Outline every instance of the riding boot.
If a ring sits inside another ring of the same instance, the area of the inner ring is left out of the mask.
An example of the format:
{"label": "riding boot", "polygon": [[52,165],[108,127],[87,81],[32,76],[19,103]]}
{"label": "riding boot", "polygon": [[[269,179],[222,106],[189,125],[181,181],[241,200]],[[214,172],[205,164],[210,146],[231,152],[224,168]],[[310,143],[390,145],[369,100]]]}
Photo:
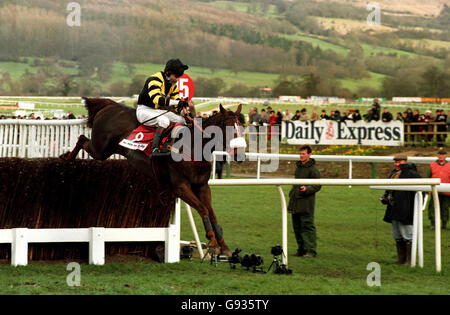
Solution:
{"label": "riding boot", "polygon": [[163,133],[164,129],[163,127],[158,127],[155,132],[153,140],[151,149],[151,153],[150,158],[152,158],[160,156],[166,156],[170,154],[170,152],[169,151],[165,152],[162,152],[160,149],[160,145],[162,133]]}
{"label": "riding boot", "polygon": [[397,253],[398,258],[397,261],[391,263],[394,264],[404,264],[406,260],[406,243],[402,240],[398,241],[396,241]]}
{"label": "riding boot", "polygon": [[405,255],[406,253],[405,260],[405,265],[411,265],[411,260],[412,242],[410,241],[405,241]]}

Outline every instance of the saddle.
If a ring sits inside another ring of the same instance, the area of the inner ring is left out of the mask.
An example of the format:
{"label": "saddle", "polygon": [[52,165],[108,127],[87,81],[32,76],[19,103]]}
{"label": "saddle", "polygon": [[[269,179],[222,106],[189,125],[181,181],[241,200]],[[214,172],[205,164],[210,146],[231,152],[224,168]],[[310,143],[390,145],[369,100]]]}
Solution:
{"label": "saddle", "polygon": [[[138,150],[143,152],[149,157],[151,153],[151,148],[155,132],[157,128],[157,125],[149,126],[144,125],[140,125],[132,131],[128,137],[120,141],[119,145],[132,150]],[[183,125],[179,124],[175,124],[171,122],[168,128],[166,128],[161,138],[160,149],[169,150],[168,147],[172,139],[171,135],[174,130]]]}

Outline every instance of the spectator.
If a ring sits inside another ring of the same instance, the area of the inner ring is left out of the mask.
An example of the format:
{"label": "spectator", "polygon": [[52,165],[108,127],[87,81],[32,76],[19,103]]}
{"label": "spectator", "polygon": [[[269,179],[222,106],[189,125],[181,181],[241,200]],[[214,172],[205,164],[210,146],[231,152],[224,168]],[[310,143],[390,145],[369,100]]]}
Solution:
{"label": "spectator", "polygon": [[348,120],[353,120],[353,116],[355,109],[351,108],[348,110],[347,119]]}
{"label": "spectator", "polygon": [[[437,131],[440,132],[445,132],[447,128],[446,126],[447,116],[444,111],[443,109],[436,111],[435,122],[438,123],[443,123],[442,125],[438,125],[437,127]],[[437,136],[437,144],[443,146],[447,135],[443,135],[439,134]]]}
{"label": "spectator", "polygon": [[249,124],[256,126],[260,124],[260,115],[259,115],[256,107],[252,107],[249,114]]}
{"label": "spectator", "polygon": [[378,121],[380,118],[380,108],[381,108],[379,104],[378,99],[374,99],[374,101],[371,108],[372,110],[372,120]]}
{"label": "spectator", "polygon": [[427,110],[425,111],[425,115],[426,121],[430,122],[433,121],[434,121],[434,116],[433,118],[432,112],[431,110]]}
{"label": "spectator", "polygon": [[259,124],[262,125],[269,123],[269,117],[265,110],[266,109],[262,109],[260,115]]}
{"label": "spectator", "polygon": [[387,107],[385,107],[383,111],[382,117],[382,121],[385,122],[389,122],[393,120],[393,116],[392,115],[389,111]]}
{"label": "spectator", "polygon": [[310,120],[313,121],[315,121],[319,119],[319,116],[317,112],[315,112],[317,111],[313,109],[312,112]]}
{"label": "spectator", "polygon": [[418,110],[416,108],[413,113],[412,120],[412,122],[418,122],[419,118],[420,115]]}
{"label": "spectator", "polygon": [[447,126],[447,131],[450,131],[450,109],[447,114],[446,122]]}
{"label": "spectator", "polygon": [[300,116],[301,116],[300,110],[297,110],[295,114],[292,119],[293,121],[298,120],[300,120]]}
{"label": "spectator", "polygon": [[310,116],[307,113],[307,112],[306,108],[303,108],[300,112],[300,119],[298,120],[302,121],[306,121],[310,120]]}
{"label": "spectator", "polygon": [[68,114],[68,119],[76,119],[76,118],[72,111],[69,111]]}
{"label": "spectator", "polygon": [[254,117],[257,116],[257,108],[255,107],[251,107],[248,114],[248,118],[249,124],[253,124],[254,120]]}
{"label": "spectator", "polygon": [[334,112],[332,111],[330,119],[332,120],[339,121],[341,117],[340,111],[339,110],[335,110]]}
{"label": "spectator", "polygon": [[325,110],[322,110],[321,112],[320,119],[324,120],[328,120],[330,119],[328,115],[327,115]]}
{"label": "spectator", "polygon": [[[396,117],[396,119],[394,120],[400,121],[404,121],[404,118],[402,113],[401,112],[397,112]],[[407,116],[405,112],[405,117]]]}
{"label": "spectator", "polygon": [[[382,199],[382,203],[387,205],[386,213],[383,220],[386,222],[391,223],[393,237],[396,243],[398,259],[394,264],[410,264],[413,224],[414,204],[415,195],[415,191],[386,191]],[[407,162],[407,154],[397,154],[394,158],[394,168],[391,172],[388,178],[391,179],[414,178],[421,178],[418,173],[414,164],[409,165]]]}
{"label": "spectator", "polygon": [[356,109],[353,114],[352,117],[352,121],[355,122],[362,120],[362,118],[358,109]]}
{"label": "spectator", "polygon": [[269,116],[269,124],[272,125],[276,124],[277,118],[277,116],[276,116],[274,111],[272,111],[274,110],[270,111]]}
{"label": "spectator", "polygon": [[341,114],[339,121],[342,122],[344,122],[348,119],[347,114],[344,110]]}
{"label": "spectator", "polygon": [[225,157],[221,156],[223,157],[217,157],[220,159],[220,158],[224,160],[219,161],[219,160],[216,160],[216,174],[218,179],[222,179],[223,169],[224,164],[225,166],[226,160],[225,162]]}
{"label": "spectator", "polygon": [[283,119],[285,121],[289,121],[293,119],[294,115],[291,111],[290,109],[286,109],[286,113]]}
{"label": "spectator", "polygon": [[275,124],[280,125],[281,125],[281,124],[284,119],[283,113],[282,113],[281,109],[278,109],[276,116],[276,120]]}
{"label": "spectator", "polygon": [[6,118],[6,116],[5,115],[1,115],[0,118],[1,120],[5,120]]}
{"label": "spectator", "polygon": [[[290,199],[289,202],[288,210],[292,215],[292,219],[294,231],[298,246],[297,252],[293,255],[307,258],[310,257],[314,257],[317,255],[316,246],[316,229],[314,223],[315,194],[322,188],[318,185],[294,185],[289,194]],[[295,178],[320,178],[320,174],[315,165],[315,160],[311,158],[312,151],[310,146],[305,145],[300,148],[300,161],[297,162],[297,167],[295,173]]]}
{"label": "spectator", "polygon": [[[442,183],[450,183],[450,163],[446,161],[447,153],[444,149],[440,149],[437,153],[437,160],[431,163],[427,173],[427,177],[436,178],[440,178]],[[448,230],[447,223],[449,219],[450,193],[448,192],[443,192],[438,194],[439,198],[440,213],[440,217],[442,224],[442,229]],[[434,203],[432,196],[429,204],[428,211],[428,216],[431,224],[430,228],[433,229],[435,228]]]}
{"label": "spectator", "polygon": [[[409,123],[413,121],[413,114],[411,110],[412,109],[409,109],[403,113],[403,120],[405,123]],[[410,110],[410,112],[407,111]]]}
{"label": "spectator", "polygon": [[406,110],[406,114],[408,121],[406,122],[412,122],[413,120],[413,113],[411,108],[409,108]]}

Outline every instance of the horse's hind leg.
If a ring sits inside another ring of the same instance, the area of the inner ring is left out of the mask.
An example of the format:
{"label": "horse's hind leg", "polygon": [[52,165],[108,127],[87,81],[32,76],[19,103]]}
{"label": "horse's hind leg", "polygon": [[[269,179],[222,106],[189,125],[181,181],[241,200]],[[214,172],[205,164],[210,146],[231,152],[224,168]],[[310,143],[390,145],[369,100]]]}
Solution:
{"label": "horse's hind leg", "polygon": [[221,253],[226,256],[231,257],[232,253],[227,245],[224,240],[223,235],[222,227],[219,225],[214,211],[212,205],[211,191],[209,185],[204,185],[199,189],[198,196],[200,200],[208,209],[208,213],[216,238],[221,249]]}
{"label": "horse's hind leg", "polygon": [[74,160],[78,154],[81,149],[83,149],[91,156],[95,159],[101,159],[101,157],[98,157],[94,152],[91,147],[91,143],[90,139],[83,135],[80,135],[76,144],[76,145],[72,151],[68,152],[65,153],[60,156],[61,159],[68,161]]}

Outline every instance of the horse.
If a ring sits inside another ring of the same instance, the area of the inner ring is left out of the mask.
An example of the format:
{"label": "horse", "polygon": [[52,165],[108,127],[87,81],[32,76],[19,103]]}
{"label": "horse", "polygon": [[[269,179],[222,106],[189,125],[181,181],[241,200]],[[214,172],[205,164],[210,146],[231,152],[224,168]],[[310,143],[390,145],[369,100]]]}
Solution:
{"label": "horse", "polygon": [[[223,230],[219,224],[212,206],[211,190],[208,184],[212,167],[211,162],[202,155],[201,161],[185,158],[180,161],[176,161],[170,156],[159,157],[152,160],[141,151],[129,149],[119,145],[120,141],[125,138],[140,125],[136,117],[136,109],[116,102],[110,99],[100,98],[84,98],[85,106],[88,111],[88,127],[92,128],[91,139],[81,134],[72,151],[65,153],[59,157],[67,161],[75,159],[79,151],[83,149],[93,158],[97,160],[104,160],[114,154],[118,154],[127,158],[129,164],[143,174],[156,180],[158,191],[168,190],[195,209],[201,216],[208,241],[207,248],[215,254],[231,257],[231,252],[223,237]],[[222,130],[222,141],[229,149],[230,155],[237,156],[238,145],[230,149],[230,142],[235,141],[241,143],[241,147],[245,147],[245,141],[241,135],[237,118],[241,111],[242,105],[238,106],[236,112],[226,110],[220,104],[220,111],[202,121],[203,130],[195,120],[185,126],[192,135],[197,127],[205,135],[205,129],[210,126],[216,126]],[[203,150],[206,143],[206,137],[202,137],[201,146]],[[195,137],[191,137],[191,149],[195,145],[194,141]],[[237,131],[236,138],[234,132],[230,137],[230,129]]]}

